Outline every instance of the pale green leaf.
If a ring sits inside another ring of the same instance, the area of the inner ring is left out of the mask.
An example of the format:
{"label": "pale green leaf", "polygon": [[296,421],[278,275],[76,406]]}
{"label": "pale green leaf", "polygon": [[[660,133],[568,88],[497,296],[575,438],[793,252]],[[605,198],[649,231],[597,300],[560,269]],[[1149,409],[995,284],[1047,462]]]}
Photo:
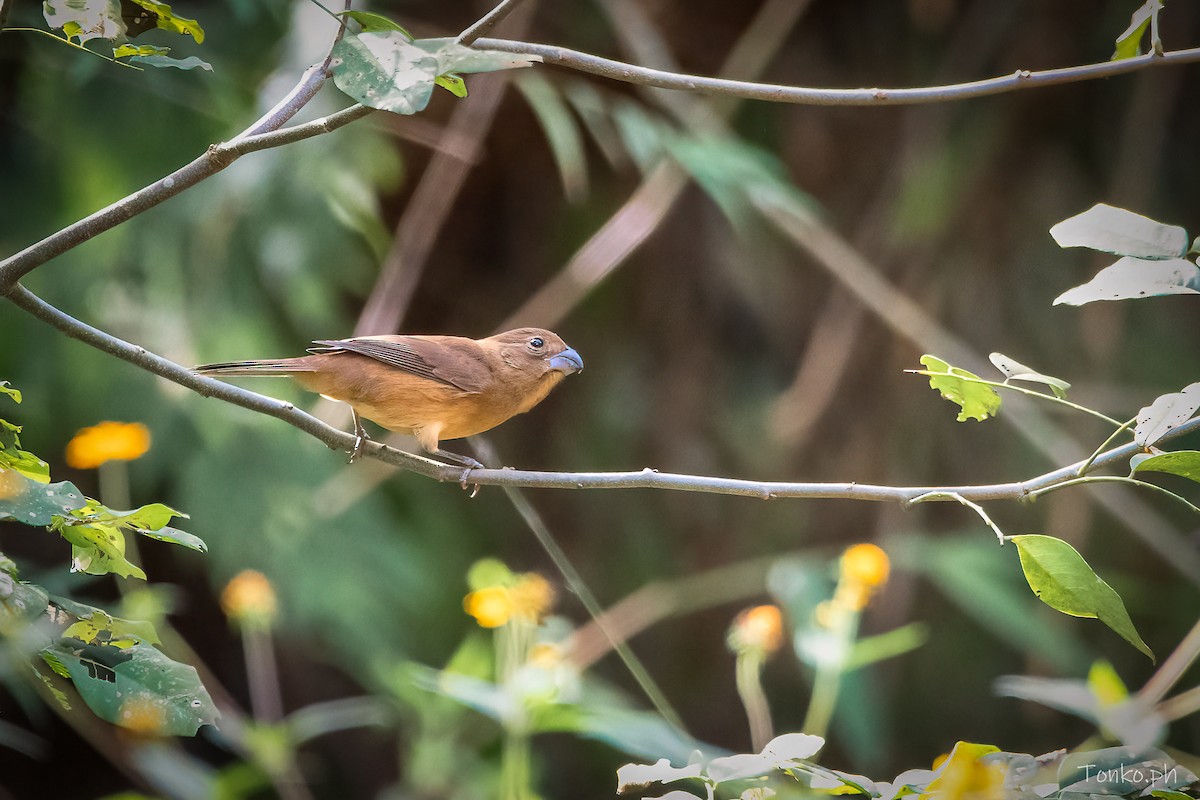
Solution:
{"label": "pale green leaf", "polygon": [[1023,571],[1032,590],[1044,603],[1070,616],[1099,619],[1153,661],[1155,656],[1139,635],[1119,595],[1093,571],[1080,554],[1068,542],[1047,535],[1029,534],[1010,537],[1017,547]]}
{"label": "pale green leaf", "polygon": [[459,44],[455,38],[414,39],[411,45],[436,57],[439,65],[438,74],[455,73],[481,73],[529,67],[542,61],[541,56],[509,53],[479,49]]}
{"label": "pale green leaf", "polygon": [[1144,407],[1139,411],[1134,432],[1134,441],[1143,448],[1152,446],[1176,427],[1190,419],[1200,407],[1200,381],[1189,385],[1179,392],[1165,394],[1157,398],[1150,406]]}
{"label": "pale green leaf", "polygon": [[72,571],[96,575],[114,573],[123,577],[134,577],[145,580],[145,572],[125,558],[126,546],[124,536],[115,525],[101,523],[81,524],[63,521],[55,524],[55,528],[72,546]]}
{"label": "pale green leaf", "polygon": [[130,63],[144,64],[144,65],[162,68],[170,67],[185,70],[200,68],[207,71],[213,71],[212,65],[195,56],[190,56],[183,59],[177,59],[166,56],[155,55],[135,56],[130,59]]}
{"label": "pale green leaf", "polygon": [[1182,294],[1200,294],[1200,267],[1187,259],[1153,260],[1130,257],[1124,257],[1098,273],[1089,282],[1072,288],[1061,294],[1053,301],[1053,305],[1065,304],[1077,306],[1096,301],[1105,300],[1109,301]]}
{"label": "pale green leaf", "polygon": [[18,404],[22,402],[22,395],[20,391],[12,387],[8,381],[0,381],[0,393],[11,398]]}
{"label": "pale green leaf", "polygon": [[971,372],[950,365],[946,362],[934,356],[926,354],[921,357],[920,361],[928,370],[918,372],[929,377],[931,388],[939,391],[942,397],[960,406],[961,411],[956,418],[960,423],[972,419],[983,421],[997,413],[1001,404],[1001,397],[992,387],[977,383],[980,379]]}
{"label": "pale green leaf", "polygon": [[132,529],[137,533],[149,538],[179,545],[202,553],[207,552],[207,546],[203,540],[192,534],[169,526],[165,526],[155,530],[142,529],[136,527]]}
{"label": "pale green leaf", "polygon": [[1190,451],[1176,451],[1152,455],[1140,454],[1136,462],[1132,462],[1132,472],[1154,471],[1172,474],[1187,478],[1200,484],[1200,451],[1188,450]]}
{"label": "pale green leaf", "polygon": [[989,354],[989,360],[1006,376],[1007,380],[1017,380],[1041,383],[1050,387],[1055,396],[1061,399],[1065,399],[1070,384],[1064,380],[1042,374],[1001,353],[996,352]]}
{"label": "pale green leaf", "polygon": [[1084,247],[1123,256],[1130,256],[1145,259],[1178,259],[1186,253],[1188,243],[1186,231],[1182,227],[1163,224],[1125,209],[1098,203],[1088,210],[1058,223],[1050,229],[1050,234],[1061,247]]}

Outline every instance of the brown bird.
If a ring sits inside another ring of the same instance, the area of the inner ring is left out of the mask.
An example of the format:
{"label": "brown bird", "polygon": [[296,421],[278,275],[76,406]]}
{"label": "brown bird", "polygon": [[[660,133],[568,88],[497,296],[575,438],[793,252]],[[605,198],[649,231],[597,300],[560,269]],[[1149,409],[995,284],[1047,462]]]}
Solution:
{"label": "brown bird", "polygon": [[520,328],[477,340],[457,336],[397,335],[364,336],[340,340],[316,340],[307,357],[215,363],[194,368],[197,373],[224,376],[292,376],[302,387],[351,406],[356,438],[350,461],[360,456],[368,438],[359,417],[365,417],[392,431],[414,435],[424,451],[472,468],[483,467],[477,460],[440,449],[440,441],[480,434],[537,405],[566,375],[583,370],[583,359],[556,334],[539,328]]}

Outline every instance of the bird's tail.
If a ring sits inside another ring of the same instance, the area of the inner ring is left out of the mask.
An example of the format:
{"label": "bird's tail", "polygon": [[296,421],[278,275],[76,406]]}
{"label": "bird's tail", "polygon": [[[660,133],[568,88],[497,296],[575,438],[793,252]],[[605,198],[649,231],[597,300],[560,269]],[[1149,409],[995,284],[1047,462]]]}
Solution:
{"label": "bird's tail", "polygon": [[306,364],[304,358],[289,358],[285,359],[258,360],[223,362],[198,366],[193,368],[195,372],[208,375],[221,375],[258,377],[285,376],[291,373],[306,372],[312,372],[312,367]]}

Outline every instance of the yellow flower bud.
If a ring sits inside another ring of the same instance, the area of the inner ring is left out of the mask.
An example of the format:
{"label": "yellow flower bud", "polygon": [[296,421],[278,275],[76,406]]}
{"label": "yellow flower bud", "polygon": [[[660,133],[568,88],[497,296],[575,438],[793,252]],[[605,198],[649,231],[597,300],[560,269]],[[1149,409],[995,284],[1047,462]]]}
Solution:
{"label": "yellow flower bud", "polygon": [[228,618],[240,625],[270,627],[277,615],[277,599],[269,579],[260,572],[253,570],[245,570],[233,578],[226,586],[221,596],[221,606]]}
{"label": "yellow flower bud", "polygon": [[867,543],[855,545],[847,549],[841,558],[841,581],[858,583],[871,590],[876,590],[886,584],[890,570],[890,562],[886,553],[876,545]]}
{"label": "yellow flower bud", "polygon": [[147,452],[151,444],[151,434],[143,424],[106,421],[81,430],[69,441],[66,451],[66,464],[77,469],[93,469],[110,460],[128,461],[137,459]]}
{"label": "yellow flower bud", "polygon": [[526,621],[536,623],[540,621],[553,605],[556,597],[554,587],[543,577],[535,573],[527,573],[522,575],[517,583],[510,591],[513,604],[513,613]]}

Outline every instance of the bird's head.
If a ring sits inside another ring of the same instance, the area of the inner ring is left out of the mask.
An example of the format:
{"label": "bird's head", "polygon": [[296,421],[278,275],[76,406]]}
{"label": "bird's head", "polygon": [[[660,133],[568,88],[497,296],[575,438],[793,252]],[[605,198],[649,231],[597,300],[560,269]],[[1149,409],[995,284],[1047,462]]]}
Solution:
{"label": "bird's head", "polygon": [[583,360],[575,350],[566,345],[558,335],[550,331],[537,328],[518,328],[489,338],[499,347],[500,355],[506,364],[540,378],[548,377],[556,382],[567,375],[583,370]]}

